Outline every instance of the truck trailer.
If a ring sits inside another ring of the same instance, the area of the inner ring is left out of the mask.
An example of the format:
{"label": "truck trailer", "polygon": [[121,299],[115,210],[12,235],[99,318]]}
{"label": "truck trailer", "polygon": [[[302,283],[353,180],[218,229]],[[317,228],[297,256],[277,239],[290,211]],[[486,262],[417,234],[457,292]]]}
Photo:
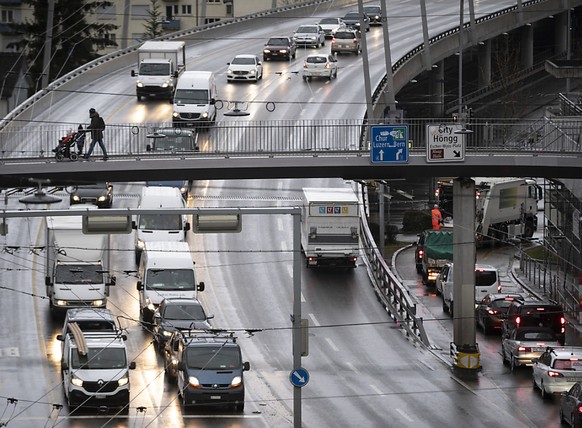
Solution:
{"label": "truck trailer", "polygon": [[78,216],[46,217],[46,273],[45,277],[46,293],[49,298],[51,312],[55,315],[70,308],[79,307],[105,307],[109,293],[109,287],[115,284],[115,276],[109,274],[109,236],[105,234],[84,234],[82,230],[82,217]]}
{"label": "truck trailer", "polygon": [[173,99],[176,81],[185,69],[185,42],[181,41],[145,41],[138,49],[138,71],[131,70],[131,76],[136,78],[136,93],[138,102],[143,96],[165,98],[171,100]]}
{"label": "truck trailer", "polygon": [[347,188],[303,188],[303,201],[301,219],[301,242],[302,252],[306,255],[306,267],[327,266],[333,266],[349,268],[355,268],[359,252],[359,201],[353,189]]}
{"label": "truck trailer", "polygon": [[434,285],[437,277],[446,263],[453,261],[453,232],[452,228],[445,228],[438,230],[426,230],[419,234],[419,239],[417,243],[417,253],[423,254],[419,261],[416,262],[417,268],[417,272],[422,274],[422,281],[424,285]]}

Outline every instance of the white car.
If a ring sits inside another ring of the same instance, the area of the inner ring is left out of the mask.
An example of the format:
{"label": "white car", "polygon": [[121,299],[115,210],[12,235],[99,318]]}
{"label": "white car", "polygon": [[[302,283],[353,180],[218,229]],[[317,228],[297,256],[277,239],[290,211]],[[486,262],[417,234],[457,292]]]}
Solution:
{"label": "white car", "polygon": [[512,372],[522,365],[529,366],[533,366],[533,358],[539,358],[544,351],[551,347],[555,348],[561,346],[557,336],[551,329],[543,327],[525,327],[513,329],[509,336],[502,339],[501,351],[503,364],[509,364]]}
{"label": "white car", "polygon": [[311,80],[314,77],[322,77],[331,80],[333,78],[337,78],[337,60],[332,54],[313,54],[307,56],[304,61],[303,72],[302,76],[305,81]]}
{"label": "white car", "polygon": [[551,394],[559,394],[568,390],[577,382],[582,380],[582,347],[567,346],[569,347],[549,348],[537,358],[533,359],[532,374],[533,389],[540,388],[542,399]]}
{"label": "white car", "polygon": [[227,82],[238,81],[252,81],[256,82],[263,78],[263,66],[261,61],[257,55],[242,54],[234,57],[230,63],[227,63],[228,67],[227,72]]}
{"label": "white car", "polygon": [[293,35],[293,40],[297,46],[312,46],[317,47],[325,45],[325,33],[321,26],[317,24],[311,25],[300,25]]}
{"label": "white car", "polygon": [[346,29],[346,25],[341,18],[335,18],[332,17],[328,18],[323,18],[319,21],[318,25],[324,30],[325,37],[330,39],[334,36],[335,32],[341,30]]}

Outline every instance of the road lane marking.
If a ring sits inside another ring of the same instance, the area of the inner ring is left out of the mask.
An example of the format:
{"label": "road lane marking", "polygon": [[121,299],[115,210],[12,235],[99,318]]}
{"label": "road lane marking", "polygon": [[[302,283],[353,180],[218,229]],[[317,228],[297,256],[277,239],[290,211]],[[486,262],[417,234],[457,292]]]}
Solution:
{"label": "road lane marking", "polygon": [[307,315],[311,318],[313,325],[319,327],[320,325],[320,324],[312,313],[310,313]]}
{"label": "road lane marking", "polygon": [[338,349],[337,347],[330,338],[326,338],[325,340],[327,341],[329,345],[334,351],[338,352],[339,351],[339,347]]}

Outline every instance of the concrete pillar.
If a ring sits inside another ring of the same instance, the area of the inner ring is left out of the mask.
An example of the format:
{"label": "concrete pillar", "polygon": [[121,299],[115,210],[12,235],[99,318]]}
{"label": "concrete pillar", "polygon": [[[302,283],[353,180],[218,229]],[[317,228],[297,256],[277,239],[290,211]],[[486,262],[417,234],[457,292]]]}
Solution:
{"label": "concrete pillar", "polygon": [[480,368],[480,363],[471,363],[470,360],[479,361],[479,352],[476,340],[475,313],[475,261],[476,257],[475,240],[475,182],[469,178],[456,178],[453,183],[453,198],[455,202],[453,210],[454,225],[453,230],[453,258],[454,264],[453,281],[454,285],[453,294],[454,309],[453,314],[453,329],[454,347],[458,355],[464,358],[463,362],[459,361],[455,368],[465,371]]}
{"label": "concrete pillar", "polygon": [[567,52],[568,25],[568,13],[567,11],[554,16],[555,24],[555,54],[563,53]]}
{"label": "concrete pillar", "polygon": [[533,54],[534,40],[533,36],[534,32],[531,24],[527,24],[521,28],[521,40],[520,44],[521,58],[521,68],[525,69],[529,68],[533,66]]}
{"label": "concrete pillar", "polygon": [[438,65],[437,63],[432,69],[429,83],[430,87],[429,91],[430,95],[431,116],[436,118],[444,116],[445,106],[445,88],[444,65],[444,61],[440,61]]}
{"label": "concrete pillar", "polygon": [[478,45],[478,67],[479,71],[478,78],[478,83],[479,89],[487,87],[491,84],[492,75],[491,56],[491,39],[483,42]]}

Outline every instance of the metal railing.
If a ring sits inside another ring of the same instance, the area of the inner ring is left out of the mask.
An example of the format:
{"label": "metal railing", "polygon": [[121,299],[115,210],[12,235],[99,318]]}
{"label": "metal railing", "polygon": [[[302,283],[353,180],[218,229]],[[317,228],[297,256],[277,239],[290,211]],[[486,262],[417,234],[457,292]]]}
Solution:
{"label": "metal railing", "polygon": [[[229,157],[233,156],[262,157],[289,156],[293,157],[339,155],[351,157],[369,156],[369,145],[362,135],[370,135],[370,126],[381,125],[381,121],[337,120],[220,121],[208,129],[199,131],[199,141],[205,142],[196,153],[148,152],[145,147],[152,142],[151,135],[159,127],[172,127],[170,123],[108,124],[105,133],[104,141],[110,155],[140,158],[144,157],[189,156]],[[543,118],[531,120],[491,118],[487,119],[472,119],[467,126],[474,132],[466,136],[466,153],[489,153],[513,151],[538,155],[540,152],[579,156],[582,152],[579,138],[582,128],[582,118]],[[79,124],[66,124],[39,126],[32,134],[27,126],[13,126],[0,133],[0,161],[53,159],[52,150],[70,127],[75,130]],[[409,136],[409,151],[426,152],[428,134],[427,125],[455,125],[449,118],[406,119]],[[91,139],[88,134],[86,146]]]}

